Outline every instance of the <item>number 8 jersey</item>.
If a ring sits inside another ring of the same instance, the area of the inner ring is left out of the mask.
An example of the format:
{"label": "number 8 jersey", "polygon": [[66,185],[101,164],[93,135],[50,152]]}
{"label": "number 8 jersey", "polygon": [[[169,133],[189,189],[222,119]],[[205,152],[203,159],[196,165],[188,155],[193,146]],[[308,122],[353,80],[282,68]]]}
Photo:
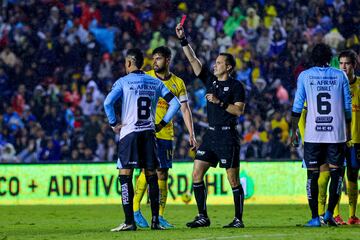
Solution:
{"label": "number 8 jersey", "polygon": [[[121,103],[121,123],[123,126],[120,132],[120,139],[133,132],[139,132],[149,130],[153,130],[155,126],[155,114],[158,98],[161,97],[170,103],[170,100],[176,99],[174,96],[159,79],[154,78],[141,71],[135,71],[117,80],[114,84],[111,91],[106,98],[104,104],[106,114],[109,120],[110,125],[114,125],[116,122],[116,118],[113,106],[116,100],[120,99]],[[174,114],[168,112],[163,119],[165,122],[169,122],[173,115]]]}
{"label": "number 8 jersey", "polygon": [[301,113],[305,100],[307,103],[307,107],[306,124],[304,140],[306,142],[317,143],[337,143],[346,142],[346,120],[351,120],[351,96],[349,84],[346,74],[342,71],[331,67],[313,67],[304,71],[298,76],[297,87],[292,111],[296,113]]}

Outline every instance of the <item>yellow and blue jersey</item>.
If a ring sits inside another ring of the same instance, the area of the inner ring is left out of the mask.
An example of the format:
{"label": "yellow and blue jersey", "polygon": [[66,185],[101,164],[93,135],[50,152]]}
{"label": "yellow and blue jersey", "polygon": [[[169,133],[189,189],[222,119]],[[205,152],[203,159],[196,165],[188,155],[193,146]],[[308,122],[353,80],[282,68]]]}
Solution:
{"label": "yellow and blue jersey", "polygon": [[[162,80],[162,81],[167,88],[178,98],[181,103],[186,102],[188,101],[187,90],[186,92],[186,87],[183,80],[173,74],[172,73],[170,78],[166,80]],[[169,105],[164,99],[160,97],[157,104],[155,122],[156,124],[160,122],[166,114],[168,107],[169,109]],[[173,121],[170,121],[160,132],[156,133],[156,137],[160,139],[169,140],[173,140],[174,136]],[[157,77],[154,70],[149,71],[145,73],[153,77]]]}
{"label": "yellow and blue jersey", "polygon": [[355,143],[360,143],[360,77],[356,76],[356,79],[354,83],[350,84],[350,88],[352,99],[352,115],[351,128],[352,142]]}
{"label": "yellow and blue jersey", "polygon": [[298,124],[299,133],[301,138],[302,143],[304,144],[304,140],[305,130],[306,122],[307,106],[306,102],[305,101],[304,105]]}

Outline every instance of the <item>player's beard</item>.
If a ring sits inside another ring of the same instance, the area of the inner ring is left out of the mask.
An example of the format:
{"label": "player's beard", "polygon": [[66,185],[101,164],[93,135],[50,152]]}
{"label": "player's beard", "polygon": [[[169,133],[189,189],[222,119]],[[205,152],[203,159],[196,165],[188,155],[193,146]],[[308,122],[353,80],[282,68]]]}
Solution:
{"label": "player's beard", "polygon": [[161,74],[165,73],[166,69],[166,68],[165,64],[164,66],[155,68],[154,66],[154,71],[157,73]]}

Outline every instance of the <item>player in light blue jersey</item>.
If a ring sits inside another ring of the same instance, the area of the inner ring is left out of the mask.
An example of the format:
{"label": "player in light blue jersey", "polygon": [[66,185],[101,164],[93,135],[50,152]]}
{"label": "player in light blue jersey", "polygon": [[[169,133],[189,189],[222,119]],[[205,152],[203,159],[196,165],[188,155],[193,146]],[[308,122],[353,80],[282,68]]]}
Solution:
{"label": "player in light blue jersey", "polygon": [[[155,230],[161,230],[164,228],[159,225],[159,189],[156,171],[159,164],[154,130],[159,131],[172,119],[181,106],[178,100],[165,86],[161,81],[146,74],[140,70],[144,60],[142,52],[138,49],[129,49],[126,55],[125,62],[126,76],[121,78],[115,82],[110,93],[106,97],[104,104],[105,111],[110,125],[113,129],[115,133],[120,133],[117,168],[119,169],[119,181],[121,185],[122,204],[125,215],[125,222],[117,227],[110,230],[115,232],[120,231],[136,230],[136,225],[134,221],[133,206],[133,201],[134,193],[132,181],[133,168],[144,168],[147,182],[149,185],[149,192],[151,204],[152,216],[151,228]],[[169,109],[159,124],[155,125],[155,112],[157,103],[160,96],[169,103]],[[114,104],[117,100],[121,100],[121,121],[118,122],[114,110]]]}
{"label": "player in light blue jersey", "polygon": [[[307,195],[309,204],[312,214],[312,219],[304,226],[313,227],[321,227],[318,211],[318,182],[320,165],[329,164],[331,181],[329,189],[330,194],[328,207],[324,217],[324,222],[331,226],[337,226],[333,216],[333,212],[340,195],[343,178],[343,169],[345,153],[345,144],[350,138],[350,127],[352,110],[350,89],[348,80],[346,74],[342,71],[329,66],[332,55],[330,47],[323,43],[315,45],[311,57],[315,66],[302,72],[299,76],[297,82],[297,89],[292,110],[292,132],[296,132],[299,120],[305,101],[307,102],[307,110],[304,143],[304,159],[307,169]],[[294,134],[291,140],[293,146],[296,141],[296,135]]]}

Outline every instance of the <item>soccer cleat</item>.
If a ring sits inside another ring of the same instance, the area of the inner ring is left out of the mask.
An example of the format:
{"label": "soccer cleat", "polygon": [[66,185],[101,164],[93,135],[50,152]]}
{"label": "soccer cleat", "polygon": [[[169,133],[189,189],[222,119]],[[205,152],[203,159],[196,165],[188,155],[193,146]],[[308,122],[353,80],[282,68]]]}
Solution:
{"label": "soccer cleat", "polygon": [[330,212],[328,211],[327,210],[324,216],[324,221],[328,226],[332,226],[337,227],[338,225],[337,223]]}
{"label": "soccer cleat", "polygon": [[304,226],[305,227],[321,227],[321,225],[320,218],[318,217],[314,218],[313,218],[307,222]]}
{"label": "soccer cleat", "polygon": [[152,230],[164,230],[167,228],[164,228],[164,227],[159,224],[161,223],[152,222],[151,227]]}
{"label": "soccer cleat", "polygon": [[136,223],[137,226],[141,228],[149,228],[149,224],[148,223],[142,214],[140,210],[135,212],[134,213],[134,219]]}
{"label": "soccer cleat", "polygon": [[320,215],[319,218],[321,225],[321,226],[325,226],[326,225],[324,221],[324,215]]}
{"label": "soccer cleat", "polygon": [[349,218],[347,224],[352,225],[360,225],[360,219],[358,217],[354,216],[353,216]]}
{"label": "soccer cleat", "polygon": [[227,225],[223,226],[223,228],[243,228],[245,227],[242,221],[235,217],[231,223]]}
{"label": "soccer cleat", "polygon": [[110,230],[112,232],[127,231],[135,231],[137,228],[135,224],[129,224],[123,223],[121,224],[117,227]]}
{"label": "soccer cleat", "polygon": [[334,217],[334,219],[338,226],[339,225],[347,225],[347,223],[342,219],[340,215],[338,215]]}
{"label": "soccer cleat", "polygon": [[159,220],[160,226],[164,227],[165,228],[172,228],[175,227],[171,224],[165,219],[161,216],[159,216]]}
{"label": "soccer cleat", "polygon": [[197,215],[193,221],[186,223],[186,226],[191,228],[206,227],[210,226],[210,219],[201,214]]}

